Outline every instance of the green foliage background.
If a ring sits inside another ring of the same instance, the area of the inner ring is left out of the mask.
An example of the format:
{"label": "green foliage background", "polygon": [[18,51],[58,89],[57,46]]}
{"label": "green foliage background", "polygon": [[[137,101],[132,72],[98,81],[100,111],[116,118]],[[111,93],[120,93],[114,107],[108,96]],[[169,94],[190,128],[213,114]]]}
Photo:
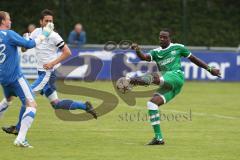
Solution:
{"label": "green foliage background", "polygon": [[[13,23],[13,29],[22,34],[29,23],[39,24],[39,15],[41,11],[46,8],[54,10],[55,16],[55,20],[56,28],[66,40],[68,34],[73,28],[74,24],[78,22],[82,23],[87,33],[87,43],[97,43],[102,44],[109,40],[119,41],[123,39],[128,39],[136,41],[141,44],[158,45],[158,34],[160,29],[166,27],[171,28],[174,32],[174,40],[187,45],[202,46],[231,46],[236,47],[240,42],[240,1],[232,0],[117,0],[43,0],[0,0],[0,10],[4,10],[10,12]],[[184,1],[186,5],[184,9]]]}

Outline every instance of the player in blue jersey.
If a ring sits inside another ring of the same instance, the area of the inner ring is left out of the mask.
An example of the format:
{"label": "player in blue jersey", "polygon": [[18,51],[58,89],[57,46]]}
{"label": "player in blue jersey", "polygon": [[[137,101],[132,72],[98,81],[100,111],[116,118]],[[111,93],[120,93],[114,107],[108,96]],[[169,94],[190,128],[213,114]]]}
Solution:
{"label": "player in blue jersey", "polygon": [[[48,98],[51,104],[54,109],[60,109],[71,110],[80,109],[84,110],[88,113],[90,113],[93,117],[97,119],[97,115],[92,105],[88,102],[84,103],[79,101],[75,101],[67,99],[62,99],[64,100],[59,99],[57,93],[55,85],[56,78],[55,71],[55,66],[70,56],[71,52],[67,45],[58,33],[53,31],[43,42],[35,47],[37,62],[38,77],[31,86],[34,92],[39,92],[44,95]],[[54,27],[53,23],[53,15],[52,11],[46,9],[42,11],[41,15],[40,20],[41,27],[34,30],[31,34],[29,38],[34,39],[41,35],[43,31],[42,28],[48,24],[49,25],[51,24],[52,28]],[[22,106],[20,111],[19,120],[17,124],[9,127],[1,127],[7,133],[13,134],[17,135],[21,125],[20,121],[26,107]],[[5,108],[9,105],[6,103],[4,103],[4,99],[0,104],[0,108],[4,106]],[[58,48],[62,53],[59,57],[57,54]]]}
{"label": "player in blue jersey", "polygon": [[[4,104],[10,102],[12,96],[18,96],[24,106],[26,106],[26,110],[23,114],[21,121],[21,126],[19,130],[19,133],[14,142],[14,145],[22,147],[31,147],[26,140],[26,135],[28,130],[32,124],[36,113],[36,107],[37,105],[34,99],[34,94],[27,81],[24,77],[21,70],[20,65],[20,60],[17,48],[19,46],[26,48],[32,48],[39,44],[46,38],[43,34],[39,36],[33,40],[27,40],[12,30],[10,30],[11,26],[11,21],[9,13],[4,11],[0,11],[0,82],[3,89],[4,95],[6,98]],[[6,109],[7,108],[0,108],[0,112]]]}

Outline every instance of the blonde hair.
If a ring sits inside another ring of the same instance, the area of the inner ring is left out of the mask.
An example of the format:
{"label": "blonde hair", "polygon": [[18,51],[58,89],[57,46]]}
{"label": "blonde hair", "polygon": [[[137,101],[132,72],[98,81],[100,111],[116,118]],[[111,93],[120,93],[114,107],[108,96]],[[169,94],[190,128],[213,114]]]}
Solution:
{"label": "blonde hair", "polygon": [[9,13],[4,11],[0,11],[0,25],[1,25],[3,20],[5,20],[7,15],[9,15]]}

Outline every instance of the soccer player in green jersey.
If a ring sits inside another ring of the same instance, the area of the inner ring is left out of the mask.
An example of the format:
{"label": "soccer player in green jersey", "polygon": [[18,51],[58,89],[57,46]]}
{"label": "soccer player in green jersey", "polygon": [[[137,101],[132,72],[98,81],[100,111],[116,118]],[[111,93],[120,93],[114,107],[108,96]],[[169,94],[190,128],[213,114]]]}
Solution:
{"label": "soccer player in green jersey", "polygon": [[158,107],[168,102],[174,98],[178,94],[179,94],[184,83],[184,74],[181,67],[181,57],[185,57],[200,67],[205,69],[213,75],[220,77],[220,71],[207,65],[207,64],[198,58],[191,54],[191,52],[181,44],[171,43],[171,33],[169,29],[164,29],[160,31],[159,37],[160,43],[160,47],[156,49],[151,50],[148,54],[143,54],[140,48],[137,44],[132,44],[131,48],[136,51],[137,56],[142,60],[147,61],[155,61],[159,70],[160,74],[152,73],[154,74],[146,75],[141,77],[131,78],[129,80],[131,85],[146,85],[155,84],[160,86],[159,88],[153,96],[147,103],[147,107],[149,112],[150,121],[153,127],[154,132],[155,136],[152,141],[149,142],[148,145],[163,145],[164,142],[160,126],[160,120],[159,109]]}

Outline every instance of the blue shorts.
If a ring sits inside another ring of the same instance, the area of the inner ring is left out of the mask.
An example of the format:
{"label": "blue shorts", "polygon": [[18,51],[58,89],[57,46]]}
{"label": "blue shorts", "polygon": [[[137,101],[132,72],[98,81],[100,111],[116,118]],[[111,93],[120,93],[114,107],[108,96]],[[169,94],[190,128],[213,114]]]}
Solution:
{"label": "blue shorts", "polygon": [[2,86],[4,93],[5,97],[8,98],[12,96],[16,96],[19,97],[23,105],[26,105],[26,100],[28,99],[30,101],[34,101],[34,97],[35,97],[33,92],[28,82],[24,77],[21,77],[14,82],[7,85],[2,85]]}
{"label": "blue shorts", "polygon": [[55,72],[56,71],[38,71],[38,78],[32,83],[31,87],[34,92],[39,92],[43,95],[44,94],[48,97],[50,95],[55,91],[56,91],[56,88],[55,83],[57,78]]}

